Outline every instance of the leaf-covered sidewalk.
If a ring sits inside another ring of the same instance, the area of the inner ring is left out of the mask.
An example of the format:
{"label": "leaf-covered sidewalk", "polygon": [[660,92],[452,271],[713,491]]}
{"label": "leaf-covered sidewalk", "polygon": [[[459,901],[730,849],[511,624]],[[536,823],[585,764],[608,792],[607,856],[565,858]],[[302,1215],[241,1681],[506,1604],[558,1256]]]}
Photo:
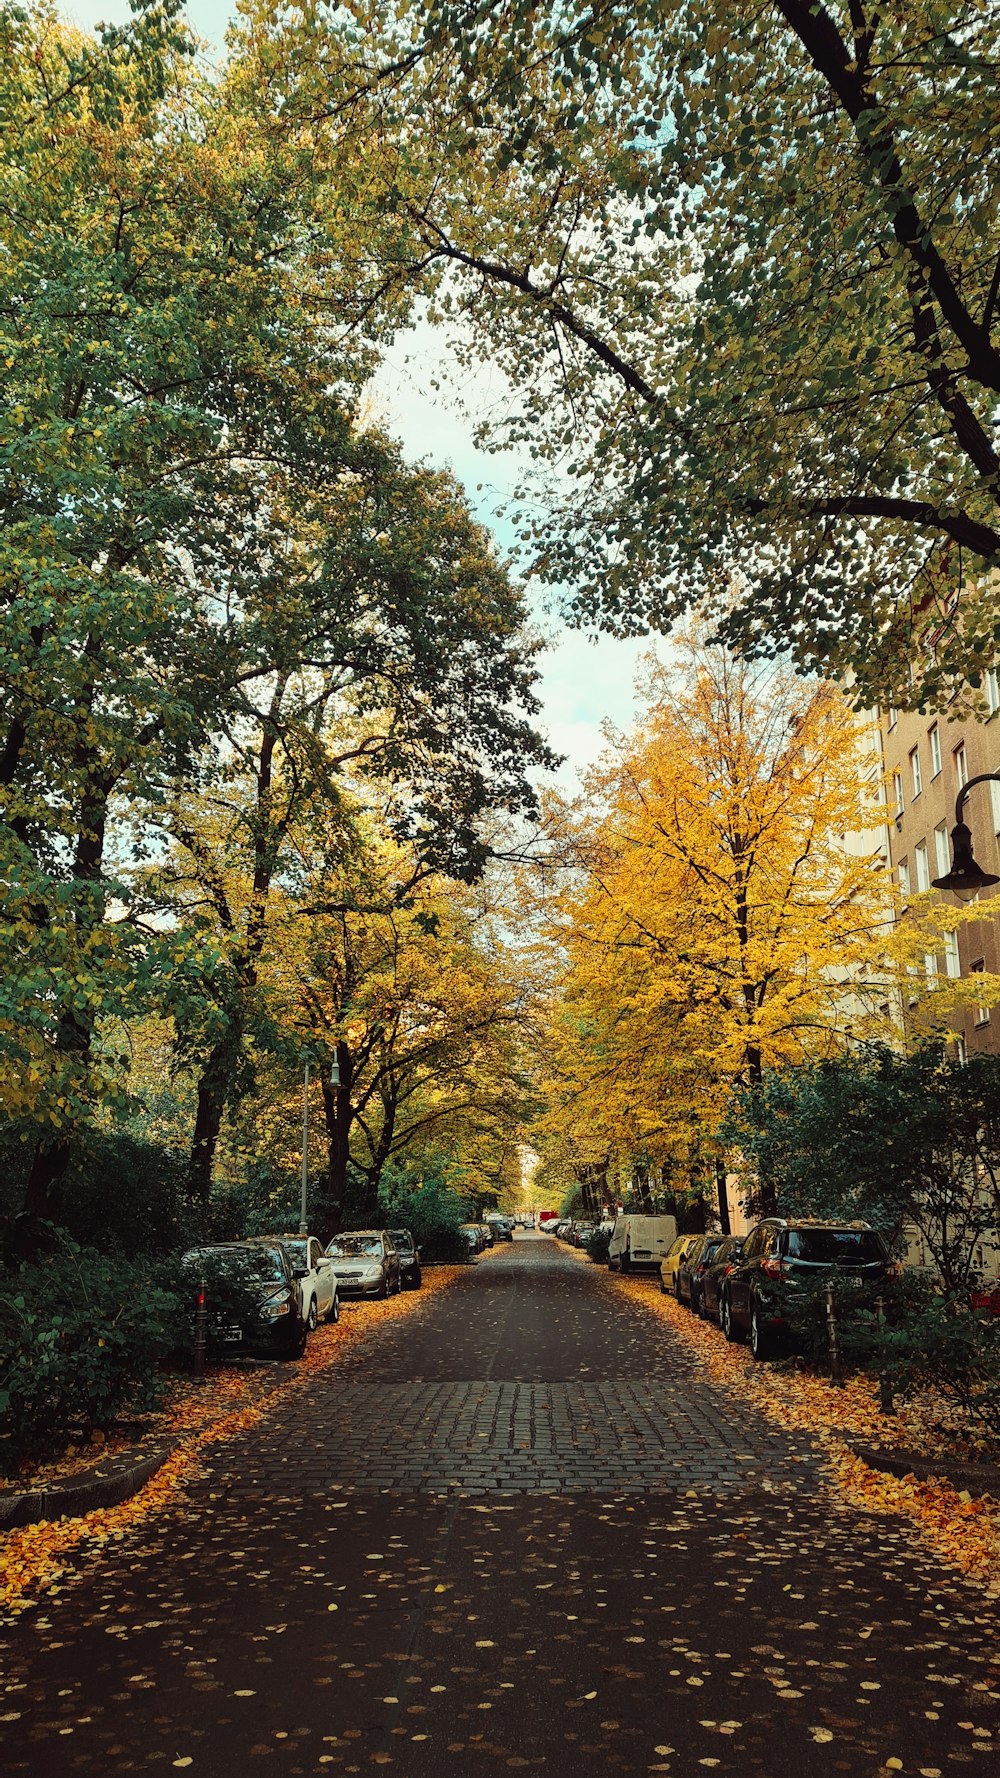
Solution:
{"label": "leaf-covered sidewalk", "polygon": [[[45,1520],[0,1535],[0,1612],[15,1615],[32,1606],[41,1595],[57,1595],[73,1551],[94,1551],[119,1541],[150,1514],[176,1506],[186,1485],[199,1473],[202,1450],[254,1427],[277,1401],[284,1400],[318,1372],[335,1363],[370,1329],[412,1315],[430,1295],[446,1286],[462,1268],[442,1265],[425,1271],[421,1291],[397,1295],[384,1302],[345,1307],[337,1324],[322,1326],[310,1338],[305,1357],[292,1367],[269,1364],[211,1370],[202,1384],[187,1379],[177,1385],[165,1410],[150,1418],[143,1445],[170,1444],[175,1446],[166,1462],[140,1491],[121,1505],[51,1522]],[[32,1486],[75,1473],[85,1459],[75,1456],[32,1473]],[[121,1447],[125,1441],[112,1440],[90,1459]]]}
{"label": "leaf-covered sidewalk", "polygon": [[698,1319],[647,1279],[603,1276],[608,1289],[639,1297],[652,1312],[666,1319],[675,1333],[695,1352],[713,1380],[736,1392],[779,1425],[815,1435],[847,1500],[861,1510],[898,1515],[910,1521],[933,1552],[979,1584],[990,1598],[1000,1598],[1000,1502],[986,1495],[975,1498],[942,1479],[895,1478],[872,1469],[849,1448],[851,1438],[941,1459],[948,1454],[937,1425],[943,1410],[938,1402],[899,1403],[893,1416],[880,1416],[877,1383],[870,1375],[853,1375],[840,1390],[816,1375],[756,1363],[745,1347],[727,1344],[717,1326]]}

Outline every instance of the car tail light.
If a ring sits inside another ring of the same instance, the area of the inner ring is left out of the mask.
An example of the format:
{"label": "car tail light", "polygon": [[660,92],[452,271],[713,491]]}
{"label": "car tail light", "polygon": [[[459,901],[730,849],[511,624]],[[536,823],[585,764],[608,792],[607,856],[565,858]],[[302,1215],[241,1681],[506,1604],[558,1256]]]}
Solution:
{"label": "car tail light", "polygon": [[784,1274],[784,1267],[782,1261],[775,1255],[769,1255],[762,1260],[761,1269],[769,1278],[781,1278]]}

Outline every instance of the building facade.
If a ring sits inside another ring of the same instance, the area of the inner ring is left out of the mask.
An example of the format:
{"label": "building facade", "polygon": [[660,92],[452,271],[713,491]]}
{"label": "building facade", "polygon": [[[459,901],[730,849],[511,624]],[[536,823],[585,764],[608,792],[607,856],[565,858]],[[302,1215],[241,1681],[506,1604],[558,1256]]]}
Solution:
{"label": "building facade", "polygon": [[[981,773],[1000,772],[1000,687],[995,671],[984,680],[985,720],[889,710],[880,713],[879,730],[886,789],[889,862],[899,884],[903,905],[910,895],[929,890],[933,881],[951,869],[950,839],[957,795],[962,786]],[[924,959],[927,973],[955,977],[1000,971],[1000,885],[979,894],[984,917],[951,934],[944,955]],[[972,832],[975,857],[984,870],[1000,877],[1000,781],[975,786],[965,803],[964,818]],[[983,1006],[954,1014],[959,1054],[1000,1053],[1000,1008]]]}

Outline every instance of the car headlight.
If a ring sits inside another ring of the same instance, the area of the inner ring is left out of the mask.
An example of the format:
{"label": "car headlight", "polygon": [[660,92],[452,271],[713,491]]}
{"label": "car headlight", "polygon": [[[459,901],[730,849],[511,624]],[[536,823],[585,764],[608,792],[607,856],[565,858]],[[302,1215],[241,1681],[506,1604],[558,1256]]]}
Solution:
{"label": "car headlight", "polygon": [[263,1319],[276,1319],[291,1312],[291,1304],[287,1294],[269,1299],[262,1305],[260,1313]]}
{"label": "car headlight", "polygon": [[381,1265],[368,1265],[363,1272],[363,1277],[369,1280],[374,1279],[380,1276],[382,1270]]}

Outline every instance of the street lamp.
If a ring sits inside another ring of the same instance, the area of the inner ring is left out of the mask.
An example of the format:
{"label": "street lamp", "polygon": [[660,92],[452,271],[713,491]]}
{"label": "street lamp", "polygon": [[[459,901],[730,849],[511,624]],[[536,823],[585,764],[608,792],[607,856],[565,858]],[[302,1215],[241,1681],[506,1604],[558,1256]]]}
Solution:
{"label": "street lamp", "polygon": [[[303,1101],[303,1123],[299,1235],[305,1237],[308,1233],[307,1206],[308,1184],[308,1140],[309,1136],[308,1115],[308,1095],[310,1072],[310,1062],[306,1060],[304,1066]],[[330,1086],[336,1088],[340,1086],[340,1072],[338,1059],[335,1054],[330,1063]]]}
{"label": "street lamp", "polygon": [[971,831],[962,818],[965,800],[974,786],[986,781],[1000,781],[1000,773],[985,773],[973,777],[960,789],[956,800],[955,823],[951,836],[952,846],[952,866],[948,873],[932,881],[932,887],[953,892],[961,899],[970,900],[982,889],[997,884],[1000,878],[982,870],[974,857]]}

